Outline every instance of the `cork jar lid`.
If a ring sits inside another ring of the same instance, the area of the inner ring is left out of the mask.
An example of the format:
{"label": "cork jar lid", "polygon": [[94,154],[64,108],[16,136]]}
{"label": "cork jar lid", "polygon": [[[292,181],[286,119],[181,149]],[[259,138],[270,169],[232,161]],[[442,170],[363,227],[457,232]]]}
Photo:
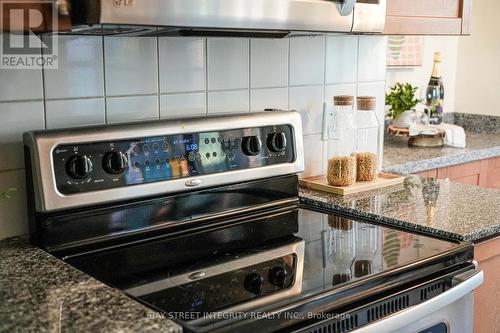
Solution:
{"label": "cork jar lid", "polygon": [[354,102],[354,97],[349,95],[337,95],[339,96],[334,96],[334,105],[339,106],[352,106]]}
{"label": "cork jar lid", "polygon": [[361,96],[357,97],[357,109],[363,111],[371,111],[376,109],[376,98],[372,96]]}

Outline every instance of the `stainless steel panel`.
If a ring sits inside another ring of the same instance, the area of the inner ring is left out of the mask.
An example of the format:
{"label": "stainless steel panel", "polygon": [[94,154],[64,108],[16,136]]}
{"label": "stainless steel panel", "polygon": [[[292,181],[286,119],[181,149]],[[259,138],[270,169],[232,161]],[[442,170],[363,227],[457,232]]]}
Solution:
{"label": "stainless steel panel", "polygon": [[[227,116],[222,116],[176,120],[134,123],[111,126],[25,133],[24,142],[30,149],[36,211],[45,212],[105,203],[188,190],[190,182],[200,183],[197,189],[277,176],[302,172],[304,167],[301,116],[295,112],[268,112]],[[294,130],[294,145],[296,158],[294,162],[274,165],[245,170],[240,170],[194,177],[187,177],[138,185],[91,192],[64,195],[59,192],[56,187],[52,153],[56,146],[63,144],[77,144],[111,140],[120,140],[154,136],[212,131],[264,126],[270,125],[290,125]]]}
{"label": "stainless steel panel", "polygon": [[482,284],[484,277],[484,272],[472,270],[456,277],[453,281],[454,286],[445,292],[423,303],[414,306],[367,326],[354,331],[357,333],[369,333],[388,332],[409,333],[418,332],[441,322],[445,323],[448,327],[450,332],[455,332],[472,333],[473,325],[473,290]]}
{"label": "stainless steel panel", "polygon": [[[138,1],[126,0],[102,0],[91,2],[91,6],[96,8],[100,15],[95,22],[88,23],[139,25],[184,27],[226,29],[275,30],[329,32],[351,32],[353,17],[352,11],[348,10],[348,6],[338,2],[322,0],[185,0],[142,0]],[[343,9],[346,15],[340,14]]]}

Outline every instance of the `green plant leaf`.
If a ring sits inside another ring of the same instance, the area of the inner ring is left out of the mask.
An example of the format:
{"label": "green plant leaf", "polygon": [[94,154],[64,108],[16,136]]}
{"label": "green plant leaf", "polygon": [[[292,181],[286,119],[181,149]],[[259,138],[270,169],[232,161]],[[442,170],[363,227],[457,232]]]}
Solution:
{"label": "green plant leaf", "polygon": [[409,83],[404,83],[397,82],[394,86],[390,88],[390,92],[386,96],[386,105],[390,106],[388,116],[395,118],[406,110],[410,110],[420,103],[419,99],[415,97],[418,87],[414,87]]}

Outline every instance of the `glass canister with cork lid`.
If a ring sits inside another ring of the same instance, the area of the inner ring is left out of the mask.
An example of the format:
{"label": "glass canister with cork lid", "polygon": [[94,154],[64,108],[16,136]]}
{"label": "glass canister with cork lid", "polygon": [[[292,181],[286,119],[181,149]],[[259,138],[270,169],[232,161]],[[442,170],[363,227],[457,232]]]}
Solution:
{"label": "glass canister with cork lid", "polygon": [[333,126],[335,134],[333,137],[330,136],[327,142],[328,163],[327,170],[327,180],[330,185],[337,186],[348,186],[354,184],[356,180],[356,128],[353,113],[354,96],[341,95],[339,96],[334,96],[334,122]]}
{"label": "glass canister with cork lid", "polygon": [[378,174],[379,137],[380,133],[379,124],[375,111],[376,107],[376,98],[371,96],[362,96],[357,98],[357,109],[355,115],[357,132],[356,149],[357,181],[370,181],[376,178]]}

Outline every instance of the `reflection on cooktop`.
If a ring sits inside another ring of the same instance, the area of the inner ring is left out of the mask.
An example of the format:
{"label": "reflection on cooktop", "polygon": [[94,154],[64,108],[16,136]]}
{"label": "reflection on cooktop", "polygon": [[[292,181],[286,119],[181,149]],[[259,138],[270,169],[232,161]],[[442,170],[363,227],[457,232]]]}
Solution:
{"label": "reflection on cooktop", "polygon": [[[349,283],[445,252],[459,244],[396,230],[343,217],[304,209],[293,208],[288,211],[251,219],[222,228],[215,228],[174,238],[166,238],[113,250],[68,259],[71,264],[96,277],[129,293],[161,311],[191,313],[195,316],[188,320],[199,319],[203,313],[239,309],[262,309],[270,305],[284,305],[343,286]],[[299,249],[291,250],[286,246],[291,240],[293,244],[302,244]]]}
{"label": "reflection on cooktop", "polygon": [[302,291],[309,294],[324,291],[346,283],[417,261],[452,248],[457,244],[436,239],[387,228],[377,225],[360,222],[332,214],[325,214],[313,211],[301,209],[299,213],[299,232],[295,235],[306,240],[304,270]]}

